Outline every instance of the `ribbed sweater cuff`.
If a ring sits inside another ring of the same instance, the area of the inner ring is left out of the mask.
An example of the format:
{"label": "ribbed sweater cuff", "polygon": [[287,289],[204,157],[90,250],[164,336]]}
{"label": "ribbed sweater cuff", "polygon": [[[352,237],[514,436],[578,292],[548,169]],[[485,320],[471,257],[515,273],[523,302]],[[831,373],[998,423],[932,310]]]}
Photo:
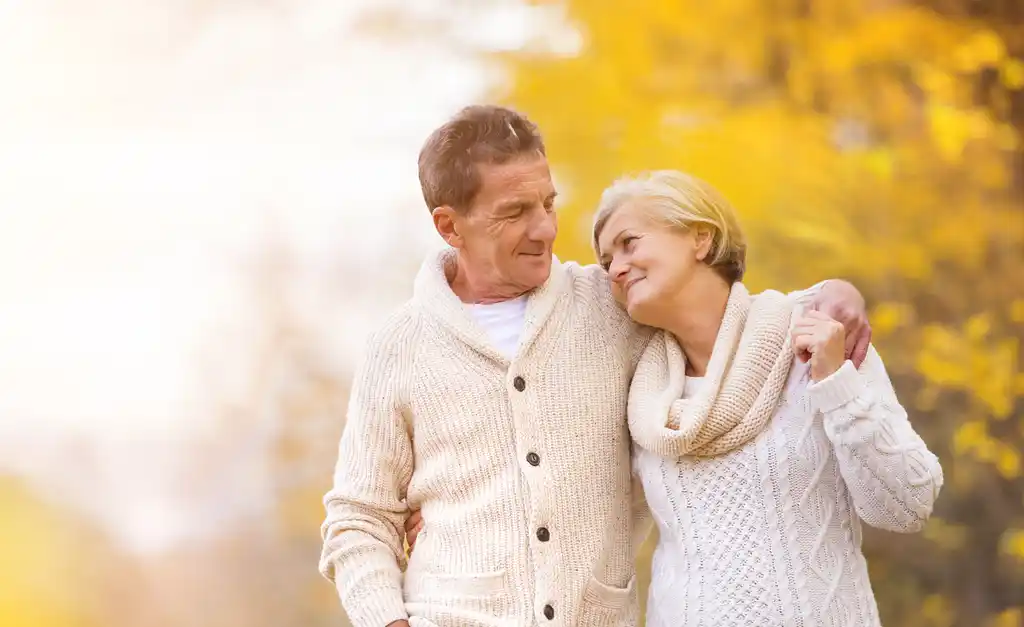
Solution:
{"label": "ribbed sweater cuff", "polygon": [[409,621],[409,615],[406,611],[406,604],[401,597],[401,593],[395,595],[394,590],[378,590],[372,595],[345,603],[345,610],[348,614],[348,620],[352,623],[352,627],[385,627],[396,621]]}
{"label": "ribbed sweater cuff", "polygon": [[353,594],[345,595],[339,585],[339,592],[342,597],[342,603],[353,627],[385,627],[393,622],[401,620],[408,620],[408,614],[405,607],[402,590],[382,583],[378,586],[370,585],[361,587],[360,594]]}
{"label": "ribbed sweater cuff", "polygon": [[826,414],[847,404],[855,399],[866,391],[865,383],[851,361],[847,360],[836,372],[819,382],[814,383],[809,386],[809,391],[812,408]]}

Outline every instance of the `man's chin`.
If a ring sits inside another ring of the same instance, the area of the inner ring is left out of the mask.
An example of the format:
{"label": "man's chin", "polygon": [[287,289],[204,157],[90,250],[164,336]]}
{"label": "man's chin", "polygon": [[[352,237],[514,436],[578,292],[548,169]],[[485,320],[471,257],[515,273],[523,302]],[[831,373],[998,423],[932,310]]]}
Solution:
{"label": "man's chin", "polygon": [[526,271],[533,273],[540,272],[544,274],[546,280],[547,275],[550,271],[552,260],[550,255],[522,255],[521,260],[525,265],[528,270]]}
{"label": "man's chin", "polygon": [[546,260],[539,258],[537,262],[529,262],[523,273],[524,283],[538,287],[546,282],[550,274],[551,268],[550,257]]}

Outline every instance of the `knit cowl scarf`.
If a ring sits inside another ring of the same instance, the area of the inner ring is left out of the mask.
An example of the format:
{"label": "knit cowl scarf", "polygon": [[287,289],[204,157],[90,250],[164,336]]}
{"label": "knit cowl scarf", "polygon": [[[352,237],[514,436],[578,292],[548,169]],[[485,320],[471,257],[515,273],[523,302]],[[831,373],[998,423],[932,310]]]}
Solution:
{"label": "knit cowl scarf", "polygon": [[728,302],[706,371],[702,387],[693,398],[682,399],[685,382],[686,359],[674,336],[666,331],[656,332],[640,359],[629,391],[628,420],[632,437],[641,447],[666,457],[713,457],[734,450],[755,438],[771,420],[782,398],[794,357],[789,334],[797,302],[792,296],[770,290],[752,297],[744,285],[737,282],[732,286]]}

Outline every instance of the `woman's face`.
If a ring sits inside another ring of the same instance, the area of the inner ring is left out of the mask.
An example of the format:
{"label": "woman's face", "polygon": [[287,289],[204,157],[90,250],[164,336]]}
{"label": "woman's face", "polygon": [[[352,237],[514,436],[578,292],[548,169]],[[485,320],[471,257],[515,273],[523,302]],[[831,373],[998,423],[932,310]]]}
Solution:
{"label": "woman's face", "polygon": [[614,298],[625,307],[631,318],[642,324],[657,326],[658,312],[665,310],[698,272],[711,269],[701,261],[706,255],[711,237],[695,237],[693,229],[682,230],[673,228],[649,217],[640,201],[633,201],[616,210],[606,222],[598,238],[599,261],[608,272]]}

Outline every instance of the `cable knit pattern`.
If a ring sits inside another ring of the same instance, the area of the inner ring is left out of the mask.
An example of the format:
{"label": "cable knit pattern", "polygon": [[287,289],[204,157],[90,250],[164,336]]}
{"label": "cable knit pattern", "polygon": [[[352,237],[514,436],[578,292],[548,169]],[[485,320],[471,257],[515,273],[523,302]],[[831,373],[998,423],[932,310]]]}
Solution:
{"label": "cable knit pattern", "polygon": [[[321,570],[336,586],[354,627],[380,627],[407,617],[413,627],[511,627],[519,625],[617,627],[636,625],[634,554],[648,518],[640,490],[631,489],[630,442],[625,419],[628,384],[651,331],[635,326],[612,300],[604,272],[598,267],[555,263],[548,282],[530,294],[518,353],[511,361],[494,348],[450,289],[444,273],[454,254],[449,250],[427,260],[417,278],[413,299],[392,316],[372,338],[354,385],[332,489],[325,497]],[[420,509],[426,525],[407,564],[403,549],[403,525],[410,509]]]}
{"label": "cable knit pattern", "polygon": [[657,627],[785,626],[790,627],[874,627],[880,624],[861,546],[861,521],[896,532],[918,531],[929,516],[943,480],[940,464],[912,428],[873,346],[859,372],[850,362],[822,382],[811,383],[808,366],[794,360],[783,393],[770,421],[757,437],[738,448],[714,458],[666,456],[638,447],[635,463],[660,532],[648,605],[648,626]]}
{"label": "cable knit pattern", "polygon": [[671,332],[660,331],[640,359],[629,396],[629,422],[631,435],[641,446],[665,456],[717,456],[741,446],[758,434],[775,412],[792,363],[789,332],[797,297],[771,291],[751,297],[743,283],[733,285],[707,368],[704,387],[695,399],[680,399],[685,380],[686,358]]}

